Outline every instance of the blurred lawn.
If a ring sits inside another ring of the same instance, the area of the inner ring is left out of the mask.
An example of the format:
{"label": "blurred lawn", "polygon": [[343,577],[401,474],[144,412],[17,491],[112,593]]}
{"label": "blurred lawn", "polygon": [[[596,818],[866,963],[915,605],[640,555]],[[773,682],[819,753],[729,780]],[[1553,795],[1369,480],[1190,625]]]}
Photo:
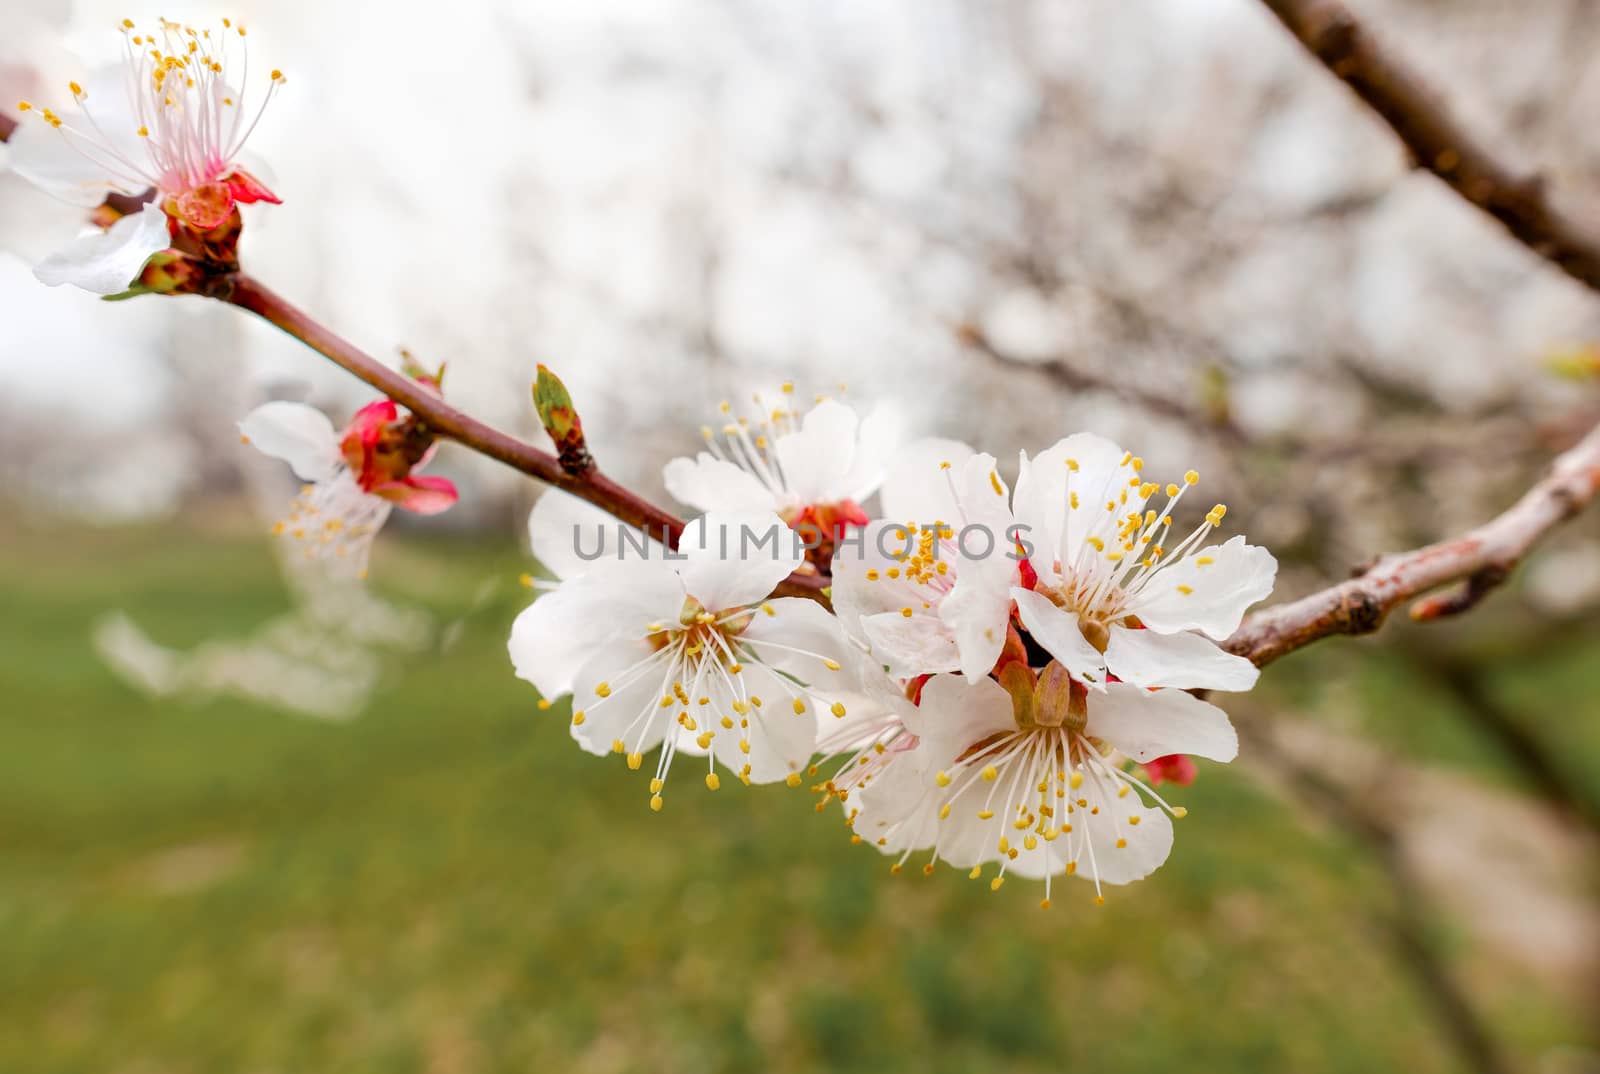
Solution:
{"label": "blurred lawn", "polygon": [[[0,1072],[81,1072],[854,1071],[873,1072],[1248,1070],[1343,1071],[1456,1069],[1422,1002],[1374,938],[1368,918],[1382,888],[1359,848],[1314,833],[1237,771],[1210,764],[1183,798],[1191,812],[1167,867],[1094,907],[1087,884],[1066,884],[1047,913],[1034,886],[1014,881],[997,894],[953,871],[892,877],[876,852],[849,844],[836,812],[817,817],[805,792],[725,784],[714,796],[686,778],[661,815],[649,812],[642,775],[580,753],[567,737],[565,706],[540,714],[532,690],[509,674],[503,637],[526,595],[512,581],[524,566],[513,549],[385,538],[373,573],[392,595],[449,619],[464,615],[485,578],[502,582],[495,599],[471,612],[454,646],[395,663],[374,706],[350,725],[326,724],[241,703],[153,704],[122,685],[88,651],[89,623],[119,606],[166,645],[241,634],[285,606],[264,542],[215,532],[131,529],[3,534],[0,565]],[[1500,961],[1473,982],[1524,1057],[1577,1037],[1576,1016]],[[1482,752],[1378,665],[1360,693],[1409,717],[1396,725],[1472,765]],[[1561,666],[1547,677],[1581,675],[1591,698],[1596,670]],[[1539,701],[1525,676],[1507,685],[1524,705]],[[1287,677],[1305,691],[1310,654]]]}

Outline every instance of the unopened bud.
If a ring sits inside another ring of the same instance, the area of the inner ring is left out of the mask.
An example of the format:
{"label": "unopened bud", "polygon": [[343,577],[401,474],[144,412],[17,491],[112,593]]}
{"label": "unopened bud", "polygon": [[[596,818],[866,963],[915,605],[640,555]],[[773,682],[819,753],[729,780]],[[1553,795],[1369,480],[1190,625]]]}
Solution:
{"label": "unopened bud", "polygon": [[541,423],[555,444],[562,468],[572,474],[581,474],[593,468],[594,461],[587,448],[580,419],[569,394],[561,380],[541,363],[533,387],[533,398]]}

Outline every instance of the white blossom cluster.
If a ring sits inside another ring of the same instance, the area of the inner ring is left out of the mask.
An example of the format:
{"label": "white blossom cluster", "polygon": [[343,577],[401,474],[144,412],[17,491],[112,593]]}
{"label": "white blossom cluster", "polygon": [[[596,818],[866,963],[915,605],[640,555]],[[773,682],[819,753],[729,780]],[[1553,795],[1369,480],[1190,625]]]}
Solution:
{"label": "white blossom cluster", "polygon": [[[1188,691],[1250,689],[1257,668],[1218,646],[1274,585],[1276,560],[1242,538],[1216,539],[1226,508],[1212,505],[1193,529],[1173,531],[1199,478],[1192,470],[1165,484],[1149,478],[1143,460],[1095,434],[1077,433],[1020,462],[1014,490],[1001,476],[996,459],[952,440],[922,440],[894,450],[848,406],[829,399],[801,415],[784,400],[705,432],[709,450],[666,466],[668,487],[703,514],[690,523],[674,552],[655,535],[626,530],[595,508],[559,491],[545,494],[529,519],[534,553],[557,580],[515,622],[508,648],[517,672],[550,700],[571,696],[571,735],[588,753],[620,755],[636,771],[651,753],[650,808],[663,809],[675,760],[688,755],[714,791],[727,773],[747,784],[806,785],[843,808],[855,837],[894,857],[894,871],[915,854],[929,873],[940,860],[999,886],[1009,873],[1042,880],[1079,873],[1100,885],[1133,882],[1160,866],[1172,848],[1172,818],[1185,815],[1153,788],[1190,756],[1230,761],[1238,743],[1224,711]],[[771,595],[790,575],[831,596],[832,609],[807,595]]]}
{"label": "white blossom cluster", "polygon": [[[839,802],[856,837],[895,857],[895,869],[919,852],[929,872],[941,860],[999,886],[1010,872],[1050,882],[1080,871],[1097,886],[1143,878],[1168,857],[1176,808],[1152,785],[1192,778],[1192,756],[1229,761],[1238,745],[1225,713],[1189,691],[1248,690],[1257,669],[1219,646],[1275,582],[1274,557],[1240,538],[1214,540],[1226,509],[1215,504],[1192,529],[1173,531],[1198,473],[1153,481],[1140,458],[1095,434],[1077,433],[1020,462],[1012,489],[993,458],[956,441],[924,440],[895,449],[888,427],[828,398],[801,413],[787,384],[778,400],[756,395],[751,413],[724,405],[719,427],[704,427],[705,451],[665,467],[668,490],[700,513],[681,533],[629,531],[564,492],[544,496],[531,517],[533,551],[558,580],[516,620],[509,647],[516,671],[551,701],[570,694],[572,736],[590,753],[617,753],[635,770],[653,753],[650,808],[663,809],[669,775],[680,753],[696,758],[712,791],[727,772],[747,784],[785,782]],[[194,27],[162,19],[150,27],[123,20],[124,63],[70,89],[76,116],[21,101],[27,119],[12,139],[12,168],[42,187],[87,207],[119,194],[98,220],[106,226],[37,266],[39,279],[113,295],[232,287],[240,204],[279,200],[240,160],[244,143],[285,76],[273,69],[255,107],[247,106],[244,26]],[[289,464],[306,485],[277,529],[311,560],[363,577],[372,543],[393,508],[433,515],[458,501],[452,481],[420,472],[433,457],[435,434],[387,398],[362,408],[341,431],[312,407],[266,403],[240,422],[243,439]],[[580,426],[562,387],[564,434],[584,451]],[[442,371],[407,371],[429,394],[440,394]]]}

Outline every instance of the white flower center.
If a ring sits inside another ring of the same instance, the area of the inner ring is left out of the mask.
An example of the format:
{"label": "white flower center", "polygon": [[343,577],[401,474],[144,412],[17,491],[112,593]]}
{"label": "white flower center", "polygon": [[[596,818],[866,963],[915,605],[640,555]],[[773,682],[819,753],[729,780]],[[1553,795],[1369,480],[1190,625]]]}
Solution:
{"label": "white flower center", "polygon": [[[1109,761],[1095,740],[1066,726],[1035,725],[992,737],[968,750],[949,770],[938,773],[941,831],[926,870],[938,860],[954,803],[965,795],[962,808],[973,808],[976,791],[986,788],[972,818],[993,834],[1000,870],[991,880],[991,890],[999,890],[1010,865],[1021,855],[1062,839],[1061,855],[1066,876],[1085,868],[1095,882],[1098,903],[1102,900],[1099,855],[1125,850],[1133,828],[1140,823],[1141,798],[1131,793],[1136,788],[1177,818],[1187,811],[1170,805],[1144,783]],[[1111,844],[1090,839],[1089,818],[1103,815],[1108,815]],[[1049,906],[1053,869],[1045,871],[1045,907]],[[981,865],[969,873],[975,879],[981,875]]]}
{"label": "white flower center", "polygon": [[[1085,637],[1103,651],[1109,625],[1119,620],[1160,571],[1191,555],[1225,516],[1226,505],[1215,504],[1201,525],[1171,549],[1163,544],[1172,522],[1172,513],[1188,488],[1198,484],[1199,474],[1190,469],[1181,483],[1162,485],[1142,479],[1143,460],[1128,453],[1107,483],[1096,489],[1085,488],[1076,459],[1067,459],[1066,492],[1060,542],[1056,552],[1056,582],[1041,579],[1036,590],[1060,607],[1077,614]],[[1151,500],[1163,491],[1167,502],[1159,511],[1149,506]],[[1195,561],[1204,567],[1210,561],[1203,558]]]}
{"label": "white flower center", "polygon": [[[659,682],[659,688],[624,725],[612,744],[612,752],[624,755],[630,770],[642,767],[644,744],[660,738],[663,744],[650,789],[652,810],[663,808],[662,790],[681,741],[690,739],[707,755],[706,787],[715,791],[721,784],[714,765],[719,758],[748,784],[752,766],[742,759],[752,751],[751,733],[759,734],[763,709],[774,702],[798,716],[808,716],[811,697],[796,680],[777,671],[767,678],[785,695],[778,700],[751,693],[743,673],[746,663],[764,664],[760,650],[780,651],[812,658],[832,672],[841,666],[824,655],[795,646],[749,636],[744,632],[756,614],[776,614],[768,603],[713,613],[690,597],[676,623],[648,623],[645,639],[654,651],[611,679],[592,686],[593,703],[573,713],[573,725],[582,726],[596,710],[618,703],[626,688],[647,680]],[[831,709],[837,718],[847,715],[842,703],[835,702]],[[794,773],[790,785],[800,782]]]}

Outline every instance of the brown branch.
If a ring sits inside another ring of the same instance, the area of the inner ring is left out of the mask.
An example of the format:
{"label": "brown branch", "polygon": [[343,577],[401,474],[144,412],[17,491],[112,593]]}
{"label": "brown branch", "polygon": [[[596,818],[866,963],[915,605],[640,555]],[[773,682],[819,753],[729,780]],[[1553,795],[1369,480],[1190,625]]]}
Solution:
{"label": "brown branch", "polygon": [[[626,524],[638,527],[675,548],[685,523],[671,513],[653,505],[592,467],[574,474],[563,467],[557,457],[498,430],[463,413],[406,376],[384,365],[337,335],[248,275],[231,276],[231,287],[219,297],[268,321],[404,406],[421,418],[432,432],[594,504]],[[822,600],[826,580],[815,575],[795,574],[779,586],[777,594]]]}
{"label": "brown branch", "polygon": [[[1383,556],[1352,579],[1291,602],[1251,614],[1224,647],[1262,666],[1316,640],[1338,634],[1356,635],[1374,632],[1397,605],[1453,582],[1464,582],[1472,595],[1442,602],[1447,609],[1461,610],[1480,601],[1490,587],[1502,583],[1519,560],[1561,522],[1574,516],[1600,492],[1600,426],[1594,427],[1579,443],[1555,459],[1548,473],[1503,514],[1465,534],[1415,550]],[[1432,607],[1426,601],[1422,606],[1424,618]]]}
{"label": "brown branch", "polygon": [[1548,197],[1542,177],[1507,163],[1471,136],[1423,80],[1400,59],[1386,51],[1339,0],[1261,0],[1302,44],[1388,124],[1409,150],[1417,166],[1430,171],[1465,200],[1499,221],[1518,241],[1592,289],[1600,291],[1600,234],[1588,223],[1561,212]]}
{"label": "brown branch", "polygon": [[[454,408],[410,378],[387,367],[337,335],[248,275],[232,274],[221,283],[215,296],[260,316],[403,405],[424,420],[432,432],[590,502],[628,525],[637,526],[675,549],[685,525],[682,519],[656,506],[607,477],[591,464],[580,469],[563,465],[562,460],[487,425]],[[774,595],[806,597],[827,604],[827,578],[814,574],[798,572],[779,585]],[[123,215],[137,211],[153,197],[153,191],[137,196],[111,194],[104,203]],[[18,123],[0,112],[0,142],[8,141]]]}

